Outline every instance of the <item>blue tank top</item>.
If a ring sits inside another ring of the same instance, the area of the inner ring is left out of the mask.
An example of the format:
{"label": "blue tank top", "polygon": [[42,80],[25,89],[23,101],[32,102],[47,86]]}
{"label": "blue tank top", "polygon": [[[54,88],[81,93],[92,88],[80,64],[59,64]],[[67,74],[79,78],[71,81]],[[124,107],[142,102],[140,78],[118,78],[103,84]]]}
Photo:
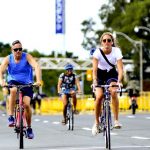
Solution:
{"label": "blue tank top", "polygon": [[18,62],[20,63],[16,63],[14,60],[14,58],[13,54],[10,54],[9,57],[8,72],[7,80],[8,82],[11,81],[16,81],[22,84],[26,84],[33,83],[33,74],[32,67],[28,62],[26,58],[27,53],[23,52],[21,58],[22,59]]}

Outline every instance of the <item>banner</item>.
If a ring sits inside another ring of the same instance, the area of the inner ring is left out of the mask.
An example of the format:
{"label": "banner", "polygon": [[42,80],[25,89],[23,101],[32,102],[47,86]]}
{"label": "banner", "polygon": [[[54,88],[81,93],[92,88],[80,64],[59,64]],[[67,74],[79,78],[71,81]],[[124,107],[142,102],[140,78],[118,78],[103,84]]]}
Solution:
{"label": "banner", "polygon": [[56,34],[64,34],[65,32],[65,0],[55,0],[56,3],[55,8],[56,8],[55,11],[56,12],[55,15],[56,24],[55,25],[56,29],[55,33],[56,31]]}

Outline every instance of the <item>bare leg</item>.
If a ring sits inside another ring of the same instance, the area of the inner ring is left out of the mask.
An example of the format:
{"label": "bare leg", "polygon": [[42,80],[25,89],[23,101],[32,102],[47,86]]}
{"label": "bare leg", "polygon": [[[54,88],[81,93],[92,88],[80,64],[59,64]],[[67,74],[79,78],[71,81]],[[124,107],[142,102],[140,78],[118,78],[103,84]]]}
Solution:
{"label": "bare leg", "polygon": [[66,112],[67,102],[67,97],[64,93],[64,95],[62,95],[63,107],[63,117],[65,120],[66,116]]}
{"label": "bare leg", "polygon": [[101,113],[101,107],[103,95],[103,92],[101,88],[96,88],[95,95],[96,95],[95,106],[95,123],[98,124],[99,124],[99,117]]}
{"label": "bare leg", "polygon": [[8,106],[8,115],[13,115],[14,113],[14,109],[16,101],[16,95],[17,89],[15,88],[11,88],[10,90],[10,94]]}
{"label": "bare leg", "polygon": [[118,120],[119,108],[119,101],[117,95],[116,96],[112,96],[112,100],[113,110],[114,116],[114,120]]}
{"label": "bare leg", "polygon": [[32,111],[30,104],[30,98],[31,97],[25,96],[23,100],[25,105],[25,113],[28,127],[31,127],[31,123]]}

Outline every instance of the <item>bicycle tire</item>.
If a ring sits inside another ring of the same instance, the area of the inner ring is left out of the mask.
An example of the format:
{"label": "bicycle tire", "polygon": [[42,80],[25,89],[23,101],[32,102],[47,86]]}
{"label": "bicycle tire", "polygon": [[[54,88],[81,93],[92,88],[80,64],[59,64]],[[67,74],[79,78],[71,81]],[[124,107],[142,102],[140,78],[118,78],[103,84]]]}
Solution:
{"label": "bicycle tire", "polygon": [[111,142],[110,129],[110,106],[108,105],[106,105],[106,110],[105,108],[106,112],[106,126],[105,133],[106,131],[105,135],[106,149],[110,149],[109,150],[111,149]]}
{"label": "bicycle tire", "polygon": [[70,130],[71,126],[71,119],[69,113],[68,114],[68,130]]}
{"label": "bicycle tire", "polygon": [[135,115],[136,111],[136,100],[132,100],[131,108],[132,110],[132,114]]}
{"label": "bicycle tire", "polygon": [[73,105],[71,105],[70,114],[71,120],[70,118],[71,124],[71,130],[74,130],[74,116],[73,109]]}
{"label": "bicycle tire", "polygon": [[24,142],[23,138],[24,134],[23,136],[24,133],[23,128],[23,112],[22,108],[19,108],[20,118],[19,117],[20,121],[19,119],[20,123],[20,127],[18,128],[20,128],[19,137],[19,145],[20,149],[23,149],[24,147]]}

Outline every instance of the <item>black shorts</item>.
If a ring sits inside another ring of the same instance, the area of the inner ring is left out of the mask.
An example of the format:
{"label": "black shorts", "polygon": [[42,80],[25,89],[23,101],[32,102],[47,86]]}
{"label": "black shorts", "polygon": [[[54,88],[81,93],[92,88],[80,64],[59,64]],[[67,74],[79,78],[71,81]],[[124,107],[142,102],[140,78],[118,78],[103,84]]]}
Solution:
{"label": "black shorts", "polygon": [[[33,88],[31,87],[25,87],[21,89],[23,96],[29,96],[32,100],[33,94]],[[9,81],[8,84],[13,85],[25,85],[16,81],[12,80],[13,81]]]}
{"label": "black shorts", "polygon": [[118,80],[118,73],[115,68],[112,68],[108,73],[107,70],[103,70],[99,69],[97,71],[98,85],[111,84],[109,83],[113,81],[117,82]]}

